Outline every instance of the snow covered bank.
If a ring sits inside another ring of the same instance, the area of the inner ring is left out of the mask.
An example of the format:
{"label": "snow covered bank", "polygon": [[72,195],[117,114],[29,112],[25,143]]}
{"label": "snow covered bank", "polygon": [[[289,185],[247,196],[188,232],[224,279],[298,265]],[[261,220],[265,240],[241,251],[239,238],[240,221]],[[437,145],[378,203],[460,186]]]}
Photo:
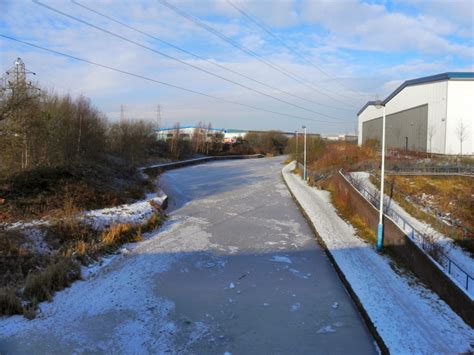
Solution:
{"label": "snow covered bank", "polygon": [[160,206],[167,200],[167,195],[160,190],[157,194],[148,194],[146,199],[130,204],[127,204],[115,207],[107,208],[96,210],[88,211],[83,214],[83,220],[91,225],[96,229],[103,229],[115,223],[142,223],[150,218],[154,211],[152,204],[156,204]]}
{"label": "snow covered bank", "polygon": [[302,207],[321,238],[362,304],[374,326],[391,353],[397,354],[417,353],[422,354],[456,353],[473,351],[471,344],[474,338],[474,331],[435,294],[419,284],[411,277],[399,274],[394,271],[390,259],[377,253],[372,246],[358,238],[354,229],[339,217],[330,201],[329,193],[307,186],[300,177],[292,173],[295,164],[291,163],[282,170],[283,176],[289,188]]}
{"label": "snow covered bank", "polygon": [[[122,223],[139,224],[145,223],[152,215],[155,209],[152,205],[159,206],[166,205],[168,197],[164,192],[159,189],[156,193],[147,194],[145,199],[129,204],[95,210],[86,211],[78,217],[97,230],[102,230],[114,224]],[[50,253],[52,252],[45,240],[46,230],[51,222],[45,219],[26,222],[21,221],[10,224],[0,224],[0,227],[8,231],[16,231],[21,233],[26,238],[25,247],[40,253]]]}

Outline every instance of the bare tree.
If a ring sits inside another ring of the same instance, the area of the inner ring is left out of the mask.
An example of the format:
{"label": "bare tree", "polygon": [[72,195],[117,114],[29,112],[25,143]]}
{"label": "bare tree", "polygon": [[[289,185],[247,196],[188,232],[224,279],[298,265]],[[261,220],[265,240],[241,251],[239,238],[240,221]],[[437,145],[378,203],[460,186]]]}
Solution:
{"label": "bare tree", "polygon": [[206,155],[210,154],[209,153],[209,150],[212,139],[211,134],[212,136],[212,124],[209,122],[206,128],[205,134],[206,138]]}
{"label": "bare tree", "polygon": [[456,135],[460,143],[460,155],[463,155],[463,142],[467,140],[469,136],[468,127],[468,126],[464,124],[462,118],[461,120],[456,128]]}
{"label": "bare tree", "polygon": [[199,122],[199,123],[194,130],[192,137],[192,141],[191,139],[193,153],[205,153],[206,141],[206,129],[205,125],[201,122]]}
{"label": "bare tree", "polygon": [[180,122],[176,123],[174,127],[173,136],[170,142],[170,152],[177,157],[179,157],[179,151],[178,153],[179,148],[180,134],[181,134],[180,129]]}

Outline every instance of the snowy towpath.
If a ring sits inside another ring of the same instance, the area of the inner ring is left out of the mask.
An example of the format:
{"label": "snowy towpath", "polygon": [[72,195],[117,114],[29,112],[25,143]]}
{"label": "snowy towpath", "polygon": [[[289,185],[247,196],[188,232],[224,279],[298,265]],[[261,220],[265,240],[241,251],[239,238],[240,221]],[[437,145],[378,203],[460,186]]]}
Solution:
{"label": "snowy towpath", "polygon": [[331,203],[329,193],[307,186],[300,177],[290,172],[295,165],[291,164],[284,168],[283,173],[288,185],[307,213],[322,238],[366,310],[369,316],[392,354],[453,354],[471,351],[474,340],[474,332],[446,304],[430,291],[423,287],[414,283],[410,278],[397,274],[390,265],[390,260],[376,252],[372,247],[356,236],[354,229],[339,217]]}
{"label": "snowy towpath", "polygon": [[161,231],[147,236],[146,241],[127,247],[130,251],[116,256],[88,278],[57,294],[52,302],[41,304],[41,315],[31,322],[18,316],[0,320],[0,353],[150,353],[249,354],[278,353],[282,354],[335,353],[375,354],[376,350],[373,339],[327,258],[315,241],[311,231],[292,200],[280,177],[282,158],[255,160],[215,162],[166,172],[162,178],[162,187],[169,197],[170,219]]}

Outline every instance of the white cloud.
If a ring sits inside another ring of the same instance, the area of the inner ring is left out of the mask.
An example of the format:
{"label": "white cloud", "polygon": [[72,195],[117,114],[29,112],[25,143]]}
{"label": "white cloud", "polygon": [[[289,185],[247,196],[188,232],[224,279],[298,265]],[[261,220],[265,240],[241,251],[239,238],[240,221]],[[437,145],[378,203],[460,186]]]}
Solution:
{"label": "white cloud", "polygon": [[394,80],[392,81],[386,82],[383,86],[384,91],[387,92],[392,92],[401,85],[404,81],[405,80]]}
{"label": "white cloud", "polygon": [[314,1],[308,0],[305,4],[304,16],[307,22],[323,25],[329,32],[324,44],[345,48],[386,52],[400,52],[417,51],[434,54],[451,53],[467,58],[472,58],[474,53],[472,45],[451,42],[446,36],[453,35],[458,31],[458,26],[444,18],[440,18],[424,15],[409,15],[399,12],[389,12],[383,5],[362,3],[356,0],[338,1]]}
{"label": "white cloud", "polygon": [[248,35],[250,36],[246,36],[241,39],[241,44],[245,47],[252,50],[256,50],[262,47],[265,43],[265,42],[260,36],[256,35]]}
{"label": "white cloud", "polygon": [[[310,62],[338,78],[330,78],[292,53],[254,26],[224,1],[169,0],[174,4],[199,17],[206,23],[283,68],[308,80],[328,94],[355,95],[339,84],[369,93],[390,91],[393,85],[403,79],[461,68],[473,68],[463,59],[462,65],[452,64],[456,58],[472,58],[472,46],[462,41],[452,41],[450,37],[463,31],[469,31],[469,27],[452,20],[463,14],[442,17],[434,9],[418,14],[389,11],[382,5],[362,3],[354,0],[340,1],[269,1],[231,0],[238,6],[277,30],[293,46],[307,55]],[[130,115],[155,120],[155,104],[161,104],[166,122],[192,123],[198,121],[212,121],[215,126],[242,128],[276,128],[292,130],[303,122],[212,100],[60,57],[1,39],[1,70],[10,67],[16,56],[21,56],[29,68],[38,73],[38,79],[62,92],[83,93],[112,117],[118,117],[122,103]],[[74,55],[125,70],[220,97],[290,114],[323,120],[327,119],[259,95],[218,79],[55,14],[31,2],[7,2],[0,28],[17,37]],[[299,96],[337,107],[341,104],[283,75],[225,43],[155,2],[84,1],[85,4],[134,26],[251,77]],[[367,98],[360,96],[348,101],[358,107],[344,111],[313,104],[275,91],[196,59],[95,15],[70,3],[57,0],[48,3],[122,35],[249,86],[324,114],[355,120],[355,113]],[[345,50],[378,51],[389,56],[402,51],[409,53],[395,65]],[[353,130],[353,123],[331,124],[314,122],[307,125],[314,130],[341,132]]]}

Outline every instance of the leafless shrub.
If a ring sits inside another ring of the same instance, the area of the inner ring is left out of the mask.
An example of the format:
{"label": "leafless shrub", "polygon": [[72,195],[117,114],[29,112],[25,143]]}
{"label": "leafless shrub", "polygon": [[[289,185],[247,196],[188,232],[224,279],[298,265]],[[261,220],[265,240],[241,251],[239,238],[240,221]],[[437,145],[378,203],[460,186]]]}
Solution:
{"label": "leafless shrub", "polygon": [[426,252],[429,255],[441,265],[445,266],[447,262],[447,255],[452,246],[452,243],[445,243],[439,240],[432,234],[427,233],[423,235],[423,240],[422,244],[423,248]]}

